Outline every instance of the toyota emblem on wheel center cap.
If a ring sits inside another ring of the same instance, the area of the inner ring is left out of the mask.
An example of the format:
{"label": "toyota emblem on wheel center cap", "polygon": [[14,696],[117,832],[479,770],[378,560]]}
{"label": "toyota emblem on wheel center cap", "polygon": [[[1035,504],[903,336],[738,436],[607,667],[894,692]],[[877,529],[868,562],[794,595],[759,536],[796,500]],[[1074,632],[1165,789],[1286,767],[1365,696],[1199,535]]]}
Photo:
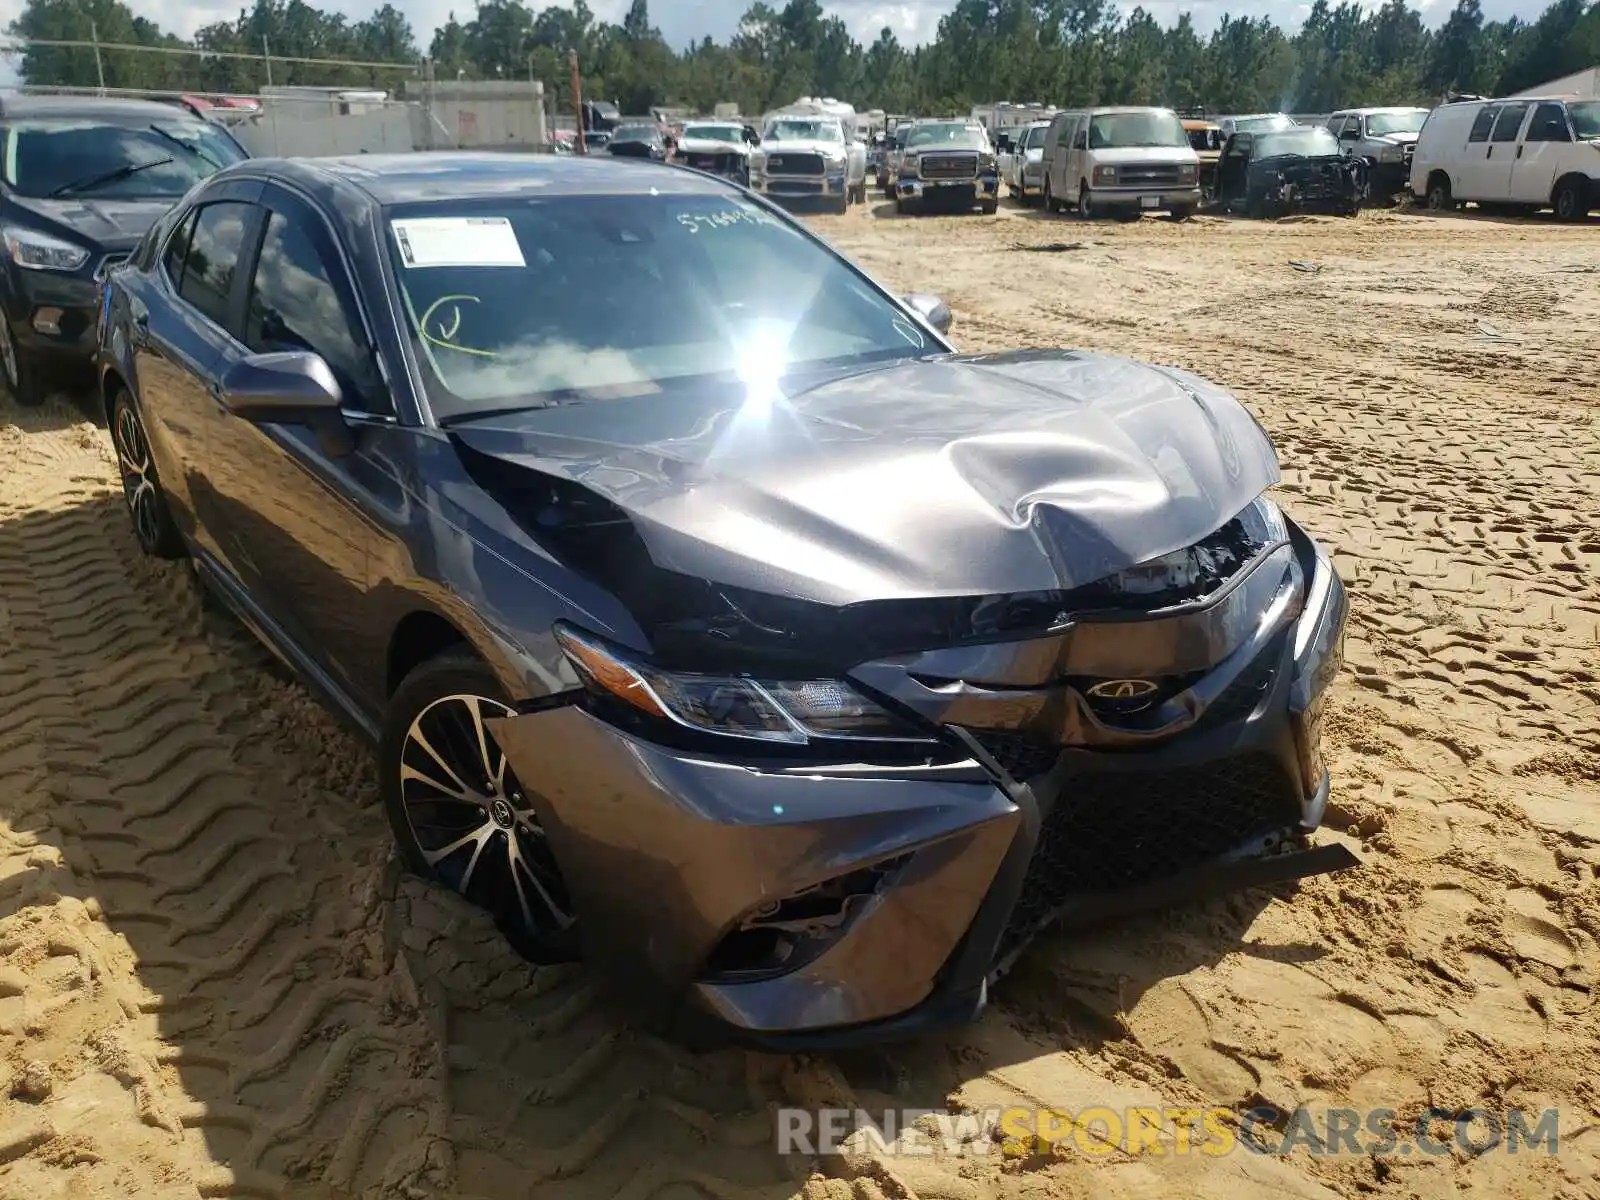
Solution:
{"label": "toyota emblem on wheel center cap", "polygon": [[509,829],[514,823],[514,814],[509,804],[504,799],[494,799],[489,806],[490,814],[495,823],[501,827]]}
{"label": "toyota emblem on wheel center cap", "polygon": [[1158,690],[1158,685],[1153,681],[1141,679],[1119,679],[1102,681],[1088,688],[1086,693],[1095,699],[1118,700],[1129,700],[1142,698],[1150,695]]}

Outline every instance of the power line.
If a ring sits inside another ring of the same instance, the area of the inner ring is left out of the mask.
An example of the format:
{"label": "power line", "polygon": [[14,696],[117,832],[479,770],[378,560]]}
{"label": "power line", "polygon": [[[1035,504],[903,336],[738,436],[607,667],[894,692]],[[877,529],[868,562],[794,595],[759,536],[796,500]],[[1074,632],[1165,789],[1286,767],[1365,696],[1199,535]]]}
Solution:
{"label": "power line", "polygon": [[420,63],[383,62],[245,53],[234,51],[217,51],[199,48],[56,39],[25,39],[3,38],[0,42],[0,54],[20,53],[31,47],[95,50],[124,50],[144,53],[169,54],[257,62],[268,61],[307,65],[415,71],[419,69]]}

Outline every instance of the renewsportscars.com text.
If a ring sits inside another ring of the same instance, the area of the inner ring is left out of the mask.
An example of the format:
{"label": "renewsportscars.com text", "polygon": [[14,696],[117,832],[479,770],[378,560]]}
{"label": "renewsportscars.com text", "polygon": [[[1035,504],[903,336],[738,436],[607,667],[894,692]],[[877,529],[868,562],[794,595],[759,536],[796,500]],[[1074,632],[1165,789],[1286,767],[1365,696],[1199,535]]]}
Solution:
{"label": "renewsportscars.com text", "polygon": [[919,1109],[889,1110],[877,1113],[856,1109],[778,1109],[777,1136],[779,1153],[838,1154],[849,1148],[898,1155],[1110,1156],[1115,1154],[1219,1157],[1239,1151],[1277,1155],[1301,1149],[1316,1155],[1441,1156],[1460,1150],[1476,1157],[1489,1152],[1556,1155],[1559,1150],[1558,1110],[1426,1109],[1410,1118],[1392,1109],[1304,1108],[1150,1107],[1091,1107],[1076,1111],[1019,1107],[959,1113]]}

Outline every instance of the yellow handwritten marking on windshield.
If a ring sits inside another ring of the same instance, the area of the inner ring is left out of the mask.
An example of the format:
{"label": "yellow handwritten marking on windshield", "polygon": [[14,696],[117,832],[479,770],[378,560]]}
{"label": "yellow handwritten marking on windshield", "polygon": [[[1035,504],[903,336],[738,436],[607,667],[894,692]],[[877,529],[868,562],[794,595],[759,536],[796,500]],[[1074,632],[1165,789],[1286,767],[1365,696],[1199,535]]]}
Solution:
{"label": "yellow handwritten marking on windshield", "polygon": [[[481,304],[480,297],[464,294],[453,294],[439,297],[424,312],[418,324],[422,338],[428,343],[460,353],[490,358],[499,357],[496,352],[459,345],[453,339],[459,331],[462,321],[461,303]],[[430,332],[429,323],[440,308],[449,302],[456,302],[458,306],[452,312],[447,329],[441,321],[437,334]]]}

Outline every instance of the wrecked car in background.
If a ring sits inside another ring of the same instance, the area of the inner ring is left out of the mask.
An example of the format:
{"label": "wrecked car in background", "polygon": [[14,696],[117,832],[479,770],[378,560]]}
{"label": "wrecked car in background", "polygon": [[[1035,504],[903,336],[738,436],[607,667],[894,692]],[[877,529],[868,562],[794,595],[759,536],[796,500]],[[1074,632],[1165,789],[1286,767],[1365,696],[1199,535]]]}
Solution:
{"label": "wrecked car in background", "polygon": [[684,165],[745,184],[749,182],[748,162],[752,146],[759,141],[755,131],[741,122],[710,122],[689,120],[685,122],[676,143],[674,159]]}
{"label": "wrecked car in background", "polygon": [[1304,211],[1355,215],[1367,190],[1365,162],[1345,156],[1333,135],[1326,128],[1305,126],[1268,132],[1236,132],[1227,142],[1218,172],[1217,205],[1256,218],[1272,218]]}
{"label": "wrecked car in background", "polygon": [[1198,177],[1202,200],[1208,200],[1215,194],[1217,170],[1226,136],[1217,123],[1202,116],[1183,115],[1182,125],[1191,147],[1195,151],[1198,161]]}
{"label": "wrecked car in background", "polygon": [[1043,928],[1343,868],[1355,860],[1343,845],[1311,845],[1329,793],[1321,749],[1323,699],[1340,663],[1348,601],[1328,555],[1266,495],[1280,475],[1265,431],[1234,397],[1197,376],[1102,354],[1059,350],[959,356],[944,339],[950,311],[930,296],[893,297],[791,218],[722,179],[640,163],[452,152],[252,162],[216,174],[165,217],[110,282],[99,375],[135,537],[149,554],[189,558],[202,581],[376,745],[384,810],[409,868],[489,909],[514,945],[536,961],[584,958],[643,1019],[688,1037],[782,1048],[884,1039],[974,1017],[995,980]]}

